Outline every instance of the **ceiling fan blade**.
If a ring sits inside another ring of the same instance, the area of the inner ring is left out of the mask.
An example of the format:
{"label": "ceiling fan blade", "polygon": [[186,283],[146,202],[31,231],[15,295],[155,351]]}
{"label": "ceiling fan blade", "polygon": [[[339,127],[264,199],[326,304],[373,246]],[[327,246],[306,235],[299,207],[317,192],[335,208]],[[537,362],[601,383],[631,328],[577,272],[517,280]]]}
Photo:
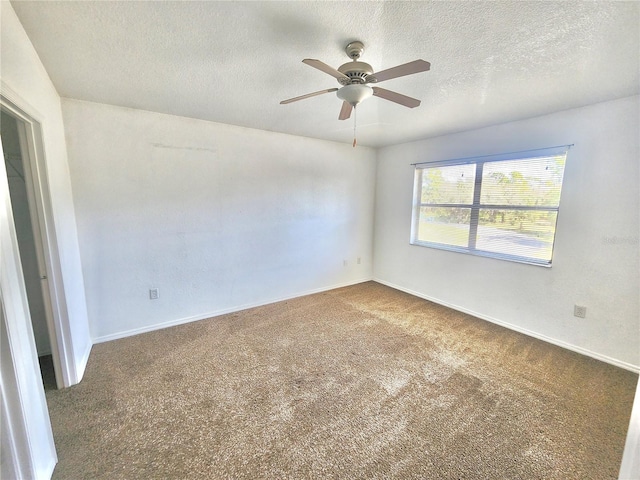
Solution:
{"label": "ceiling fan blade", "polygon": [[353,109],[352,105],[345,101],[343,101],[343,103],[339,116],[339,120],[344,120],[349,119]]}
{"label": "ceiling fan blade", "polygon": [[372,79],[368,79],[367,83],[374,81],[379,82],[425,71],[430,70],[430,63],[420,59],[401,65],[375,73],[369,77],[373,77]]}
{"label": "ceiling fan blade", "polygon": [[336,92],[339,88],[333,88],[325,90],[324,90],[300,96],[285,100],[281,101],[280,104],[286,104],[301,100],[319,95],[332,92]]}
{"label": "ceiling fan blade", "polygon": [[306,64],[322,71],[338,79],[344,79],[348,81],[349,77],[328,65],[316,59],[305,59],[301,61]]}
{"label": "ceiling fan blade", "polygon": [[421,102],[420,100],[400,94],[396,92],[380,88],[381,87],[372,87],[373,91],[373,95],[382,98],[399,104],[410,108],[414,108],[419,106]]}

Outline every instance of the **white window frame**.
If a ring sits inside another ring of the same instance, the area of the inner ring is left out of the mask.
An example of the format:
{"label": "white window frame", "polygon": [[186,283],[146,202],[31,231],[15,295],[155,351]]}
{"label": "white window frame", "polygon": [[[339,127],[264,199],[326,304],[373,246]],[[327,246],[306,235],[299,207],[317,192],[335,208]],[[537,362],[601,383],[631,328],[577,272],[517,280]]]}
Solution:
{"label": "white window frame", "polygon": [[[493,205],[480,203],[483,167],[486,163],[517,160],[528,161],[538,158],[546,158],[565,154],[565,167],[567,153],[572,144],[540,149],[483,156],[413,164],[415,168],[413,203],[410,244],[414,245],[450,251],[467,254],[547,267],[551,267],[556,236],[560,201],[557,206]],[[552,254],[549,261],[517,255],[492,252],[478,249],[476,247],[479,213],[481,209],[536,211],[556,212],[556,224],[554,231]],[[422,202],[422,175],[425,170],[439,167],[476,164],[473,200],[472,204],[434,204]],[[418,229],[420,221],[420,212],[422,207],[460,208],[470,210],[469,240],[466,247],[418,240]]]}

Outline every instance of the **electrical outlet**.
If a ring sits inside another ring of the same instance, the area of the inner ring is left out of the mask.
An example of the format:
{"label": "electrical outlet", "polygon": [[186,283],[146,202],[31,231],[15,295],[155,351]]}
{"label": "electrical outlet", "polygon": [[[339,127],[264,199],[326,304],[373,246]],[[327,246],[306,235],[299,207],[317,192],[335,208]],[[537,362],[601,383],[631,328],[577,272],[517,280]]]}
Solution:
{"label": "electrical outlet", "polygon": [[158,299],[159,297],[159,290],[156,288],[149,290],[149,298],[152,300]]}
{"label": "electrical outlet", "polygon": [[574,316],[580,318],[586,318],[586,310],[587,310],[586,306],[574,305]]}
{"label": "electrical outlet", "polygon": [[358,257],[357,260],[357,264],[361,264],[361,257]]}
{"label": "electrical outlet", "polygon": [[346,267],[348,266],[348,262],[345,258],[343,261],[343,266]]}

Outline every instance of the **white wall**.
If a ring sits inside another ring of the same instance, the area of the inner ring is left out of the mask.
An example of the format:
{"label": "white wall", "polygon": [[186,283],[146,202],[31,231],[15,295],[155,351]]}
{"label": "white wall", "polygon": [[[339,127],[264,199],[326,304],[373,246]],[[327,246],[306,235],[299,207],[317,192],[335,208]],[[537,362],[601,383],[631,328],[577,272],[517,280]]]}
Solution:
{"label": "white wall", "polygon": [[[92,334],[96,342],[311,292],[372,279],[372,242],[375,166],[375,150],[167,115],[99,104],[63,99],[63,108]],[[149,288],[159,288],[159,300],[149,299]]]}
{"label": "white wall", "polygon": [[69,326],[64,340],[69,350],[70,385],[81,379],[92,346],[89,330],[73,201],[62,118],[60,98],[8,0],[0,4],[1,12],[1,67],[0,72],[3,94],[8,95],[14,100],[20,99],[21,107],[42,125],[45,158],[53,222],[50,228],[56,238],[60,262],[60,276],[58,284],[64,302],[57,305]]}
{"label": "white wall", "polygon": [[[378,155],[374,240],[374,276],[377,280],[494,321],[506,323],[515,328],[628,368],[640,367],[639,252],[639,110],[640,98],[635,96],[517,122],[380,149]],[[409,245],[414,172],[413,163],[523,150],[574,143],[567,157],[552,269]],[[573,304],[586,305],[587,319],[573,317]]]}

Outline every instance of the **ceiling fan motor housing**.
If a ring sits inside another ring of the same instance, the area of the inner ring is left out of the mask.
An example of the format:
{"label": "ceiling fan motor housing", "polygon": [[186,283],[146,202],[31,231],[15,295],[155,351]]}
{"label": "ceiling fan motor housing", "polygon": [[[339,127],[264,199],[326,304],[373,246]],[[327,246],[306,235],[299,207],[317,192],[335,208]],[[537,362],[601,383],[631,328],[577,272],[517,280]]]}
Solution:
{"label": "ceiling fan motor housing", "polygon": [[350,78],[348,79],[339,79],[340,83],[344,85],[351,84],[362,84],[366,82],[368,76],[373,75],[373,68],[365,62],[354,61],[341,65],[337,70]]}

